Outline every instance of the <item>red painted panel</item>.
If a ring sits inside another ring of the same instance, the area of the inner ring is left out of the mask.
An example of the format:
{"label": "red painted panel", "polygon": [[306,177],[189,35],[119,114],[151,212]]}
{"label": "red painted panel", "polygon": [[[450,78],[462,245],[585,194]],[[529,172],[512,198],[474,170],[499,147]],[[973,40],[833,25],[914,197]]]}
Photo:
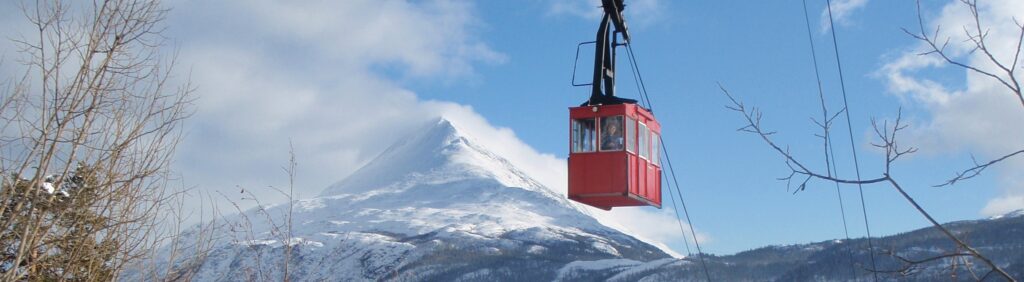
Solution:
{"label": "red painted panel", "polygon": [[662,199],[661,188],[660,190],[662,179],[662,170],[658,168],[655,172],[655,179],[657,184],[654,186],[658,187],[648,198],[659,205],[660,206]]}
{"label": "red painted panel", "polygon": [[638,184],[639,180],[637,172],[638,170],[637,165],[637,161],[638,157],[634,154],[630,153],[629,152],[627,161],[628,167],[629,183],[630,187],[629,188],[629,192],[634,194],[638,194],[640,193]]}
{"label": "red painted panel", "polygon": [[627,191],[627,181],[626,156],[626,152],[594,152],[592,153],[579,153],[571,154],[569,158],[570,172],[569,170],[571,192],[575,191],[581,194],[610,193],[623,193]]}

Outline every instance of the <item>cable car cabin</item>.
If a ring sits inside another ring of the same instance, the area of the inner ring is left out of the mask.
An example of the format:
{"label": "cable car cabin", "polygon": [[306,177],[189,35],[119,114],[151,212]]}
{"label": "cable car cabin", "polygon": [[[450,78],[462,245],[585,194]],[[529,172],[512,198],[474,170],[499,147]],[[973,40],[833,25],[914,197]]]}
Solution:
{"label": "cable car cabin", "polygon": [[649,205],[661,208],[661,170],[659,156],[660,125],[649,111],[633,103],[620,104],[576,107],[570,109],[570,142],[568,190],[568,197],[575,201],[606,210],[616,207]]}

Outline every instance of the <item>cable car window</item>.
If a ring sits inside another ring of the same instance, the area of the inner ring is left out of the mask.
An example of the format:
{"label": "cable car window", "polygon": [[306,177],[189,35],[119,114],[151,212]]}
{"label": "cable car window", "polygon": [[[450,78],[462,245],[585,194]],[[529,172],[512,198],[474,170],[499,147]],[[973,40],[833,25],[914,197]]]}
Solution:
{"label": "cable car window", "polygon": [[631,118],[626,118],[625,134],[626,136],[626,150],[630,152],[636,152],[636,121]]}
{"label": "cable car window", "polygon": [[640,122],[638,130],[638,135],[639,153],[641,157],[646,159],[650,159],[649,143],[648,142],[649,134],[648,129],[646,125]]}
{"label": "cable car window", "polygon": [[623,120],[623,116],[612,116],[608,117],[601,117],[600,124],[601,126],[600,151],[620,151],[624,148]]}
{"label": "cable car window", "polygon": [[658,134],[652,132],[651,135],[651,163],[655,165],[660,166],[660,159],[659,148],[660,150],[659,143],[660,139]]}
{"label": "cable car window", "polygon": [[595,119],[591,118],[586,119],[576,119],[572,121],[572,153],[583,152],[593,152],[595,148],[596,131],[595,133],[596,124]]}

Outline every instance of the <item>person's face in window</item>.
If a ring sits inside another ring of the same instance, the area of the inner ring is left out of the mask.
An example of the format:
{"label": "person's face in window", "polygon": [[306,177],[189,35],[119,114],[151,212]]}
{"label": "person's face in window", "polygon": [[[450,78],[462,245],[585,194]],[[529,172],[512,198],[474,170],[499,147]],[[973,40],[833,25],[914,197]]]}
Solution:
{"label": "person's face in window", "polygon": [[607,135],[611,136],[615,136],[619,135],[617,123],[613,122],[614,123],[610,123],[606,128]]}

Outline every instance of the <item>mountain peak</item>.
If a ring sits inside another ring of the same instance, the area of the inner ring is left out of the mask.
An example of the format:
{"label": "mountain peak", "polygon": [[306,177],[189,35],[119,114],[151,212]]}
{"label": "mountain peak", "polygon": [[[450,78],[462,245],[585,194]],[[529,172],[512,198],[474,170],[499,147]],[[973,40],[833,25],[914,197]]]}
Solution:
{"label": "mountain peak", "polygon": [[494,180],[503,185],[544,192],[556,196],[530,177],[523,173],[504,158],[483,147],[449,118],[440,117],[425,124],[405,137],[399,139],[375,158],[343,180],[325,189],[320,196],[328,196],[346,194],[358,194],[376,190],[395,191],[410,183],[449,182],[473,178]]}
{"label": "mountain peak", "polygon": [[455,135],[460,136],[464,134],[456,125],[451,119],[442,116],[434,119],[432,123],[433,125],[432,129],[435,131],[442,131],[447,133],[450,135]]}
{"label": "mountain peak", "polygon": [[[399,139],[375,158],[343,180],[325,189],[319,197],[247,212],[224,219],[231,226],[250,227],[247,237],[216,236],[217,240],[200,265],[178,261],[167,264],[194,266],[195,280],[221,280],[227,277],[243,277],[253,269],[270,269],[283,264],[279,254],[286,251],[298,254],[290,261],[292,280],[439,280],[443,281],[512,280],[538,281],[555,279],[564,265],[578,260],[617,259],[644,261],[668,258],[667,254],[650,245],[601,224],[565,199],[532,179],[505,159],[474,140],[452,120],[440,118],[424,123],[422,127]],[[289,222],[289,238],[283,238],[276,230],[275,222]],[[198,226],[187,232],[185,243],[203,238]],[[275,272],[272,277],[283,277],[284,273]],[[266,216],[266,221],[250,221]]]}

